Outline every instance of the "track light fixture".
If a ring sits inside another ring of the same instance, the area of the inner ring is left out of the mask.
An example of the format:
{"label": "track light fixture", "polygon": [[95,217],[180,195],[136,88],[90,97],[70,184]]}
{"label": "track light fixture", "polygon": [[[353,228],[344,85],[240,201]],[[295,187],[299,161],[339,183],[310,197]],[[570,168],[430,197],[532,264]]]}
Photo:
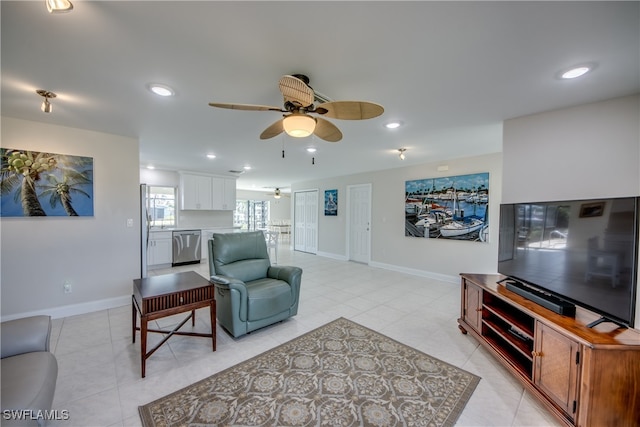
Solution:
{"label": "track light fixture", "polygon": [[401,160],[405,160],[405,154],[404,154],[407,149],[405,148],[400,148],[396,150],[399,152],[399,157]]}
{"label": "track light fixture", "polygon": [[41,110],[45,113],[50,113],[52,110],[52,105],[49,101],[50,98],[55,98],[57,95],[54,93],[49,91],[43,90],[39,89],[41,90],[36,90],[36,93],[41,96],[45,98],[44,99],[41,105]]}
{"label": "track light fixture", "polygon": [[73,8],[73,4],[68,0],[45,0],[46,6],[49,13],[61,13],[70,12]]}

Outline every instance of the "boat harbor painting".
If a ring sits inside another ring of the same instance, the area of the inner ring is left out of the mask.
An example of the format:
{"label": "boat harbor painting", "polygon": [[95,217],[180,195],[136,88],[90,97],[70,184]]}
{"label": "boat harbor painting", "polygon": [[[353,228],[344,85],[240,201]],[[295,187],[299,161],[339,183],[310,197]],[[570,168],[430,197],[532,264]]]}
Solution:
{"label": "boat harbor painting", "polygon": [[61,216],[77,217],[94,215],[93,196],[93,158],[87,157],[16,149],[0,148],[0,217],[28,217]]}
{"label": "boat harbor painting", "polygon": [[473,174],[405,181],[405,236],[415,237],[487,242],[489,233],[488,210],[489,203],[489,172]]}

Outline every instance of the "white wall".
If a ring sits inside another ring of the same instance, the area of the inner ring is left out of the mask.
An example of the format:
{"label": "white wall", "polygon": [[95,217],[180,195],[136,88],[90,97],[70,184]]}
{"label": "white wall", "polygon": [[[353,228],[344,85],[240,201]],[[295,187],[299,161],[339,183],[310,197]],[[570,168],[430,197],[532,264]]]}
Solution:
{"label": "white wall", "polygon": [[[346,246],[346,187],[350,185],[372,183],[371,265],[421,275],[434,277],[458,283],[460,272],[495,273],[497,266],[497,227],[490,227],[490,238],[488,243],[406,237],[404,229],[405,219],[404,209],[405,181],[425,178],[450,176],[486,172],[490,174],[490,198],[489,217],[490,224],[497,223],[502,185],[502,155],[498,153],[490,155],[455,159],[444,162],[449,168],[445,173],[436,171],[443,162],[424,164],[322,180],[301,182],[293,185],[292,191],[319,188],[320,199],[318,217],[318,254],[341,259],[347,259]],[[324,216],[323,202],[324,190],[338,189],[338,216]]]}
{"label": "white wall", "polygon": [[503,129],[504,180],[502,196],[505,203],[553,200],[587,199],[591,198],[636,196],[640,194],[640,95],[625,97],[527,116],[505,121]]}
{"label": "white wall", "polygon": [[[545,200],[561,200],[636,196],[640,196],[640,95],[630,96],[517,118],[505,121],[503,146],[504,164],[503,199],[506,203]],[[640,297],[636,297],[635,323],[636,329],[640,326]]]}
{"label": "white wall", "polygon": [[[133,279],[140,277],[140,236],[138,171],[139,167],[139,145],[137,140],[113,135],[2,117],[2,147],[93,157],[94,165],[94,217],[8,217],[0,219],[2,320],[40,313],[60,317],[129,303]],[[63,283],[68,280],[72,286],[72,294],[63,294]],[[127,219],[133,219],[133,227],[127,227]]]}

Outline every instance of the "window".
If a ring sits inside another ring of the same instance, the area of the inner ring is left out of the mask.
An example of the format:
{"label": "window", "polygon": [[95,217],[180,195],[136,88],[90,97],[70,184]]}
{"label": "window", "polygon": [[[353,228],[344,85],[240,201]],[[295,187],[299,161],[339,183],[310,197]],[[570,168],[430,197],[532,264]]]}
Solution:
{"label": "window", "polygon": [[243,230],[253,230],[266,229],[269,221],[269,201],[253,200],[237,200],[234,215],[234,224],[241,225]]}
{"label": "window", "polygon": [[149,221],[149,225],[152,227],[164,228],[176,226],[175,211],[176,187],[147,186],[147,206]]}

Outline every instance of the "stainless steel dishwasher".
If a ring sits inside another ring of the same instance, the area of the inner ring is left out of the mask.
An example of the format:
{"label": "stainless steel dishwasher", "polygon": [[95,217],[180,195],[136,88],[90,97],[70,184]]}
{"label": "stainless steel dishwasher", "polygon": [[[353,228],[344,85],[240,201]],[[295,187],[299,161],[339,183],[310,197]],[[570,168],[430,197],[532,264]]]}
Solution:
{"label": "stainless steel dishwasher", "polygon": [[180,231],[173,231],[172,235],[173,247],[173,259],[172,266],[200,263],[201,257],[201,230],[182,230]]}

